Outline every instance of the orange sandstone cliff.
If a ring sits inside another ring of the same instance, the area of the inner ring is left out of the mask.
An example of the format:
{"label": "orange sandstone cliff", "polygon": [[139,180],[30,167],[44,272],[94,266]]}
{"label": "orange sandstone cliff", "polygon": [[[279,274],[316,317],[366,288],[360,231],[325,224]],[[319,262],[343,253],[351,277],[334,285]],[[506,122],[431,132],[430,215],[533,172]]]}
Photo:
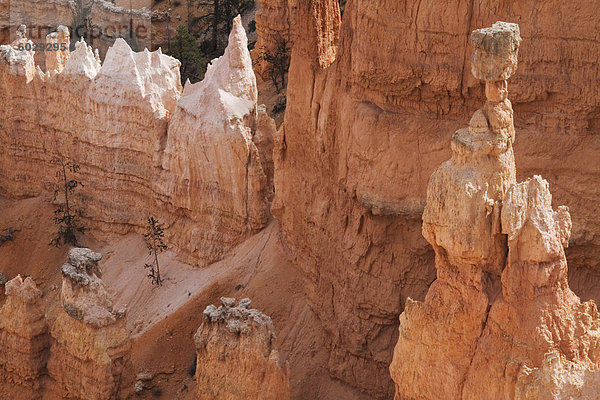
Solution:
{"label": "orange sandstone cliff", "polygon": [[[182,93],[178,61],[157,51],[133,52],[122,38],[110,48],[102,64],[89,46],[80,41],[73,52],[54,56],[57,69],[46,73],[36,68],[32,53],[5,46],[0,47],[0,102],[2,117],[0,121],[0,138],[4,144],[0,150],[0,194],[13,198],[51,194],[54,190],[53,157],[77,161],[81,167],[78,179],[93,188],[94,196],[79,191],[73,199],[78,208],[83,209],[85,222],[97,234],[122,233],[142,229],[149,215],[155,215],[165,222],[171,235],[169,240],[190,263],[204,265],[220,259],[224,253],[267,222],[269,199],[273,190],[263,168],[269,168],[271,155],[260,154],[260,150],[269,151],[272,133],[268,123],[260,123],[257,104],[256,82],[241,21],[236,18],[226,53],[210,66],[205,80],[195,85],[188,83]],[[258,127],[264,127],[268,131],[256,133]],[[258,147],[253,141],[255,136],[261,140]]]}
{"label": "orange sandstone cliff", "polygon": [[48,328],[41,302],[42,293],[31,278],[22,279],[20,275],[6,283],[5,288],[7,299],[0,312],[0,374],[0,393],[9,394],[14,399],[42,399],[42,392],[43,380],[46,373],[46,365],[49,353],[49,341]]}

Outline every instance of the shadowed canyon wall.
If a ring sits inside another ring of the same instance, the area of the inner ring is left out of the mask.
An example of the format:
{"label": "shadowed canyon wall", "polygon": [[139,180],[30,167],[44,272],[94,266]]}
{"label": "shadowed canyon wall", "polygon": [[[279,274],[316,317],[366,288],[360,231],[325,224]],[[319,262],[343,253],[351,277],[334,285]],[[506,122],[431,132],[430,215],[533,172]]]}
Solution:
{"label": "shadowed canyon wall", "polygon": [[471,30],[501,20],[519,23],[524,41],[520,54],[520,65],[510,83],[518,138],[514,146],[519,179],[542,172],[551,184],[556,202],[570,206],[574,227],[567,252],[572,288],[586,299],[600,296],[594,286],[600,274],[599,229],[600,129],[599,70],[593,66],[600,50],[599,21],[594,17],[595,1],[578,2],[577,6],[556,1],[522,3],[515,1],[452,1],[444,4],[434,1],[348,0],[340,27],[336,0],[308,0],[293,3],[297,7],[292,26],[294,40],[285,119],[275,147],[275,174],[276,196],[272,208],[286,239],[294,251],[295,261],[310,280],[311,301],[332,337],[329,367],[332,375],[378,398],[392,397],[393,387],[387,371],[397,334],[397,319],[407,297],[422,300],[435,276],[432,251],[421,235],[421,218],[428,179],[435,166],[449,156],[447,144],[451,135],[484,100],[483,86],[470,75],[468,38]]}

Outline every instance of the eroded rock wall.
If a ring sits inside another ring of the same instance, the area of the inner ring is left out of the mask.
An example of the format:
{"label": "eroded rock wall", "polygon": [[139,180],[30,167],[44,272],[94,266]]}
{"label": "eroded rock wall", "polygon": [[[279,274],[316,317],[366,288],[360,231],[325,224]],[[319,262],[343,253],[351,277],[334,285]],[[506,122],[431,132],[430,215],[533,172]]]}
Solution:
{"label": "eroded rock wall", "polygon": [[10,394],[10,398],[17,400],[36,400],[42,398],[43,380],[46,374],[46,365],[49,353],[50,338],[48,332],[48,328],[41,302],[42,293],[36,286],[33,280],[29,277],[23,280],[20,275],[5,284],[5,288],[7,299],[0,312],[0,374],[0,392],[4,395]]}
{"label": "eroded rock wall", "polygon": [[290,398],[289,379],[287,366],[281,366],[276,345],[276,340],[271,318],[257,310],[249,308],[251,299],[241,299],[236,307],[234,298],[221,298],[221,307],[210,305],[204,310],[204,321],[194,336],[197,353],[196,374],[198,399],[207,400],[240,400],[245,399],[286,400]]}
{"label": "eroded rock wall", "polygon": [[[177,24],[168,22],[170,16],[166,13],[150,12],[151,1],[147,1],[145,9],[135,9],[130,13],[129,8],[118,7],[109,1],[103,0],[95,0],[91,10],[90,16],[94,29],[92,33],[91,44],[94,48],[98,48],[103,58],[109,47],[113,45],[117,37],[129,37],[130,17],[136,38],[131,44],[139,47],[135,50],[142,50],[146,47],[152,50],[162,46],[166,50],[168,28],[173,31]],[[4,0],[0,5],[0,43],[6,43],[14,39],[14,32],[22,23],[28,26],[28,36],[36,43],[44,42],[46,35],[56,30],[59,25],[67,26],[72,30],[73,16],[72,8],[74,4],[67,0],[40,1],[36,0]],[[35,59],[44,69],[43,52]]]}
{"label": "eroded rock wall", "polygon": [[312,302],[332,337],[331,374],[379,398],[389,398],[394,390],[387,371],[396,337],[397,317],[403,309],[406,297],[422,300],[434,276],[433,253],[421,236],[421,216],[425,202],[427,182],[435,167],[450,155],[447,145],[451,134],[478,108],[484,98],[483,86],[471,76],[469,64],[469,31],[502,19],[522,23],[521,35],[526,41],[521,50],[519,68],[511,82],[516,118],[514,122],[521,135],[515,146],[515,158],[519,169],[518,178],[542,172],[549,180],[557,201],[571,208],[574,228],[567,253],[574,290],[588,298],[600,295],[590,282],[598,278],[598,199],[598,104],[598,69],[593,66],[600,48],[594,1],[583,1],[576,9],[558,1],[527,3],[509,0],[441,3],[420,1],[348,0],[337,41],[327,38],[337,38],[336,0],[295,2],[294,41],[285,119],[275,150],[275,197],[273,210],[302,270],[311,281]]}
{"label": "eroded rock wall", "polygon": [[204,80],[196,84],[187,83],[170,120],[162,166],[168,178],[161,182],[160,189],[168,198],[168,205],[184,212],[195,223],[178,229],[192,239],[187,245],[189,252],[198,258],[209,262],[220,257],[220,246],[210,246],[214,243],[234,243],[249,229],[260,229],[265,225],[270,214],[267,200],[267,179],[254,138],[258,123],[256,79],[252,69],[252,62],[247,47],[247,39],[239,16],[235,21],[224,55],[210,64]]}
{"label": "eroded rock wall", "polygon": [[258,129],[269,124],[258,124],[256,82],[246,44],[246,36],[240,21],[236,20],[226,54],[211,66],[206,80],[195,85],[188,84],[182,95],[178,61],[157,51],[133,52],[121,38],[110,48],[102,65],[93,50],[83,42],[77,43],[73,52],[53,61],[60,66],[58,72],[43,73],[36,67],[31,53],[2,45],[0,68],[0,139],[4,144],[0,150],[0,194],[10,197],[46,195],[54,192],[56,181],[52,160],[56,157],[77,162],[81,168],[76,178],[86,185],[74,192],[73,205],[83,211],[84,223],[95,233],[123,233],[133,230],[142,230],[148,217],[154,214],[164,223],[169,241],[189,263],[203,265],[219,259],[225,251],[245,237],[248,232],[263,227],[268,218],[269,180],[263,170],[263,161],[271,155],[261,155],[260,150],[268,151],[268,146],[256,146],[254,137],[269,140],[270,134],[256,134]]}
{"label": "eroded rock wall", "polygon": [[269,64],[264,61],[263,57],[266,51],[273,53],[276,51],[278,45],[281,41],[285,41],[290,49],[293,47],[293,41],[291,25],[293,25],[295,11],[296,9],[295,5],[287,0],[258,0],[260,8],[255,15],[257,38],[254,50],[252,52],[252,56],[255,63],[254,67],[257,74],[261,75],[265,79],[269,79],[265,74],[269,68]]}

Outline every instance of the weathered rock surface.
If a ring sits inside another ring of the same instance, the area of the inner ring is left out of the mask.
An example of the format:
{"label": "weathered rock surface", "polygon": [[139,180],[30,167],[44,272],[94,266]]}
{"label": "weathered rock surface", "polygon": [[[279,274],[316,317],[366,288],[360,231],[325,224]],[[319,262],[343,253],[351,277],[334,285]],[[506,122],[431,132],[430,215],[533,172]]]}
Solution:
{"label": "weathered rock surface", "polygon": [[207,262],[217,259],[222,253],[223,245],[229,246],[233,244],[248,231],[262,228],[266,224],[269,214],[267,198],[267,179],[262,166],[261,156],[253,140],[257,124],[257,86],[244,30],[239,15],[234,21],[227,48],[223,56],[209,64],[204,80],[196,84],[187,83],[170,121],[162,168],[169,173],[159,189],[168,197],[168,205],[177,209],[195,223],[176,228],[190,238],[187,249],[194,258]]}
{"label": "weathered rock surface", "polygon": [[[594,301],[583,303],[568,287],[566,259],[563,248],[568,245],[572,221],[566,206],[553,211],[547,182],[538,176],[516,185],[512,145],[515,136],[511,103],[507,98],[507,79],[515,69],[520,38],[518,25],[497,22],[489,29],[474,31],[472,37],[475,47],[472,70],[474,75],[486,79],[486,105],[472,116],[469,128],[457,131],[452,138],[452,158],[437,168],[429,182],[426,207],[423,216],[423,235],[436,251],[437,278],[423,302],[408,300],[400,319],[399,337],[389,371],[396,385],[396,399],[454,399],[495,398],[524,399],[561,397],[589,399],[600,378],[599,316]],[[489,42],[481,41],[482,32],[488,36]]]}
{"label": "weathered rock surface", "polygon": [[204,321],[194,336],[197,352],[196,374],[198,395],[198,399],[213,400],[255,399],[272,400],[289,399],[290,395],[287,365],[281,368],[271,318],[257,310],[249,308],[251,299],[241,299],[236,307],[234,298],[221,298],[221,307],[210,305],[204,310]]}
{"label": "weathered rock surface", "polygon": [[286,0],[258,0],[260,8],[255,15],[257,37],[257,41],[252,52],[252,57],[255,63],[254,68],[257,74],[261,75],[264,79],[268,79],[266,73],[270,67],[263,59],[266,50],[274,54],[280,41],[285,41],[290,50],[293,45],[292,29],[295,7]]}
{"label": "weathered rock surface", "polygon": [[[64,67],[66,62],[69,57],[70,41],[70,34],[68,28],[62,25],[58,27],[56,32],[49,33],[46,37],[46,45],[52,45],[52,51],[45,51],[45,65],[47,71],[55,71],[60,72]],[[60,50],[54,50],[55,46]]]}
{"label": "weathered rock surface", "polygon": [[41,303],[41,292],[30,277],[23,280],[20,275],[5,284],[6,301],[0,312],[0,376],[0,392],[4,395],[10,394],[10,399],[21,400],[29,399],[33,400],[42,398],[42,381],[46,371],[46,364],[49,353],[49,340],[48,329]]}
{"label": "weathered rock surface", "polygon": [[[36,67],[31,53],[1,46],[0,79],[0,138],[5,145],[0,148],[0,194],[9,197],[24,197],[53,193],[55,184],[53,157],[76,161],[81,167],[77,179],[93,190],[93,196],[83,188],[72,195],[75,207],[82,210],[86,226],[98,235],[142,231],[149,215],[155,215],[165,224],[168,241],[190,263],[204,265],[217,260],[230,248],[246,237],[248,232],[263,227],[269,216],[269,200],[273,192],[262,166],[270,168],[269,141],[270,125],[259,120],[256,104],[256,82],[247,48],[245,31],[237,20],[226,54],[214,63],[203,82],[187,86],[182,96],[178,61],[157,51],[133,52],[124,40],[118,39],[108,51],[102,65],[93,49],[82,42],[76,43],[74,52],[63,54],[67,58],[60,72],[43,73]],[[39,110],[34,116],[27,110]]]}
{"label": "weathered rock surface", "polygon": [[[111,1],[103,0],[96,0],[92,2],[85,1],[84,4],[93,3],[90,14],[93,28],[92,33],[92,46],[98,49],[103,58],[109,48],[113,45],[117,37],[127,37],[129,32],[131,18],[135,38],[130,44],[137,46],[137,50],[141,50],[146,47],[155,50],[161,46],[166,47],[169,26],[168,13],[153,12],[148,9],[134,9],[130,12],[128,2],[126,8],[115,6]],[[73,18],[72,7],[73,3],[68,0],[39,1],[33,0],[2,0],[0,4],[0,43],[6,43],[13,40],[15,30],[22,24],[28,25],[27,35],[36,43],[44,43],[47,35],[52,33],[61,25],[67,26],[72,29]],[[51,66],[45,65],[46,52],[36,52],[36,62],[46,71],[51,71]],[[173,22],[169,28],[173,31]],[[149,7],[151,2],[146,2]]]}
{"label": "weathered rock surface", "polygon": [[51,334],[54,340],[48,365],[48,372],[52,380],[48,389],[48,395],[50,399],[72,398],[77,399],[115,399],[121,392],[121,381],[124,368],[131,368],[130,363],[131,340],[125,322],[125,311],[113,311],[111,300],[99,277],[100,269],[98,265],[101,255],[88,249],[74,248],[69,253],[69,258],[62,268],[63,280],[62,296],[63,309],[52,325]]}
{"label": "weathered rock surface", "polygon": [[[555,200],[570,207],[575,228],[566,254],[570,264],[570,278],[575,292],[600,299],[598,288],[600,222],[597,210],[600,149],[596,138],[600,125],[598,109],[598,69],[594,67],[600,47],[597,35],[600,22],[592,17],[597,4],[590,0],[578,3],[577,9],[557,0],[529,3],[504,0],[490,4],[482,2],[409,2],[347,0],[338,41],[330,42],[320,32],[335,32],[337,1],[294,2],[294,38],[285,121],[276,142],[274,212],[297,263],[310,280],[311,301],[332,338],[331,374],[379,398],[391,398],[394,384],[387,378],[398,320],[407,296],[421,301],[435,276],[432,252],[420,235],[421,215],[425,203],[427,182],[434,169],[451,155],[446,140],[483,104],[484,88],[470,72],[470,31],[499,20],[523,22],[521,34],[526,41],[519,51],[520,66],[511,84],[516,125],[521,135],[514,148],[520,178],[542,173],[554,189]],[[332,59],[327,54],[336,54],[335,61],[323,69],[318,59]]]}

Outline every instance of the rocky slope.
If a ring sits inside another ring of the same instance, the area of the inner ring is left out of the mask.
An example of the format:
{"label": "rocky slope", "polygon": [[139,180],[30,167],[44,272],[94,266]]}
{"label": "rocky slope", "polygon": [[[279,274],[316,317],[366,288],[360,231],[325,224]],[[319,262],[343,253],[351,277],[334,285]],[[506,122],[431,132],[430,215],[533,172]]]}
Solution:
{"label": "rocky slope", "polygon": [[515,145],[515,157],[519,170],[518,178],[543,172],[554,189],[555,199],[571,208],[574,228],[567,254],[574,291],[587,298],[600,296],[592,283],[598,280],[598,186],[594,183],[599,179],[598,112],[598,85],[598,71],[593,65],[600,43],[597,37],[598,21],[592,18],[594,1],[586,1],[573,8],[557,1],[525,4],[508,0],[488,4],[484,2],[405,2],[348,0],[338,37],[337,1],[297,2],[292,37],[296,37],[290,70],[286,116],[275,151],[275,197],[273,211],[299,265],[310,280],[311,300],[332,337],[330,373],[378,398],[391,397],[394,387],[386,375],[396,337],[397,318],[407,297],[422,300],[434,276],[433,253],[420,235],[421,215],[425,203],[427,182],[435,166],[448,157],[447,139],[478,107],[485,95],[482,85],[469,74],[469,31],[502,19],[521,23],[524,44],[520,54],[521,62],[512,82],[515,125],[521,137]]}
{"label": "rocky slope", "polygon": [[[142,228],[149,215],[154,215],[167,224],[166,232],[171,244],[180,249],[181,255],[196,264],[206,264],[220,258],[227,249],[266,223],[269,192],[263,166],[272,157],[260,154],[253,140],[255,134],[263,143],[259,147],[268,151],[271,131],[256,133],[257,126],[269,128],[267,123],[258,124],[256,84],[246,43],[246,37],[240,21],[236,19],[226,54],[216,61],[204,81],[194,85],[188,84],[181,95],[178,61],[159,52],[133,52],[121,38],[110,48],[102,65],[90,47],[79,42],[61,71],[44,74],[37,70],[31,53],[2,46],[0,101],[3,110],[0,122],[0,136],[5,144],[0,151],[0,193],[9,197],[45,195],[54,191],[53,159],[73,160],[82,167],[77,178],[93,191],[78,190],[73,199],[75,207],[83,210],[85,223],[95,231],[121,233]],[[14,96],[18,87],[21,95]]]}
{"label": "rocky slope", "polygon": [[247,298],[241,299],[236,307],[234,298],[223,298],[219,308],[209,305],[204,312],[204,321],[194,336],[197,354],[196,372],[198,399],[213,400],[253,399],[282,400],[290,398],[289,378],[287,366],[281,367],[276,346],[276,340],[271,318],[257,310],[249,308],[251,301]]}

